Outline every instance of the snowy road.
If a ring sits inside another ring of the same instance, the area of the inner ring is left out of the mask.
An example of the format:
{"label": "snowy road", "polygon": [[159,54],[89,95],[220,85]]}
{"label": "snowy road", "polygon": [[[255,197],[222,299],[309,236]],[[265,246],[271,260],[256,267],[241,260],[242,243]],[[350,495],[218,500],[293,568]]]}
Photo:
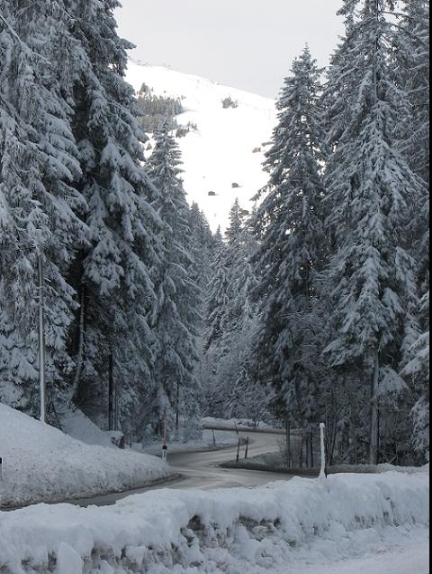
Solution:
{"label": "snowy road", "polygon": [[[236,487],[236,486],[249,487],[259,486],[276,480],[289,480],[291,476],[268,472],[238,469],[229,469],[219,468],[217,465],[223,462],[236,460],[237,446],[208,451],[200,451],[172,452],[168,454],[167,461],[173,470],[179,475],[178,479],[155,484],[151,486],[120,493],[114,493],[83,499],[69,501],[80,506],[96,505],[100,506],[112,504],[116,501],[127,496],[161,488],[189,489],[196,488],[205,489]],[[278,443],[279,433],[239,431],[238,435],[231,431],[226,431],[232,435],[244,439],[249,437],[248,456],[251,457],[270,452],[277,451],[279,447]],[[244,458],[246,445],[242,444],[239,451],[240,458]]]}
{"label": "snowy road", "polygon": [[[274,570],[273,574],[326,574],[429,574],[429,539],[425,530],[401,536],[395,528],[394,539],[391,533],[390,538],[376,553],[368,550],[362,555],[362,549],[358,547],[358,556],[354,558],[350,557],[343,560],[326,560],[321,563],[319,558],[314,560],[311,555],[311,563],[290,564],[288,572],[284,566]],[[218,450],[195,452],[169,452],[168,463],[182,477],[173,481],[134,491],[136,493],[162,488],[177,489],[188,489],[199,488],[203,490],[241,486],[252,487],[279,480],[288,480],[292,477],[287,475],[258,471],[218,468],[219,463],[235,460],[238,448],[236,446]],[[278,451],[278,434],[240,431],[238,436],[244,438],[249,437],[248,456],[252,457],[269,452]],[[79,501],[80,505],[94,504],[103,505],[110,504],[130,493],[116,494],[95,498],[90,501]],[[245,454],[245,446],[241,445],[239,453],[241,460]]]}
{"label": "snowy road", "polygon": [[[9,511],[0,512],[0,571],[14,574],[54,571],[48,565],[55,567],[56,574],[75,574],[83,572],[143,572],[143,559],[148,574],[207,572],[217,574],[352,574],[427,574],[429,554],[429,468],[391,468],[379,474],[349,474],[331,475],[326,479],[286,479],[286,475],[218,468],[219,462],[236,459],[237,446],[210,452],[173,452],[181,448],[203,448],[205,444],[236,445],[236,432],[206,431],[202,440],[184,445],[169,444],[168,462],[183,475],[181,479],[167,484],[162,478],[172,475],[167,465],[148,453],[93,446],[75,440],[41,422],[0,404],[0,442],[3,461],[0,500]],[[46,504],[73,494],[120,490],[133,485],[149,483],[158,479],[149,492],[134,497],[129,489],[115,505],[118,494],[85,501],[82,508],[71,504]],[[277,435],[242,433],[251,437],[249,456],[279,449]],[[12,503],[29,505],[18,510],[11,510]],[[160,445],[154,445],[153,454],[160,455]],[[265,487],[249,488],[270,481]],[[242,445],[239,458],[245,457]]]}
{"label": "snowy road", "polygon": [[[378,554],[371,554],[339,561],[331,561],[327,564],[314,563],[309,565],[301,564],[295,566],[291,565],[289,572],[283,568],[271,574],[429,574],[429,541],[424,532],[420,532],[420,536],[425,535],[424,539],[419,541],[416,536],[402,540],[397,534],[394,540],[389,541],[389,547],[383,547]],[[237,447],[217,451],[205,452],[173,453],[169,455],[169,464],[178,472],[182,474],[182,479],[172,482],[170,488],[194,488],[209,489],[221,487],[244,486],[250,487],[260,485],[277,480],[290,480],[289,475],[258,471],[218,468],[216,465],[229,460],[235,460],[237,452]],[[265,433],[254,433],[240,432],[239,436],[245,437],[249,435],[250,443],[248,451],[250,456],[255,456],[269,452],[278,451],[278,435]],[[245,447],[241,445],[240,452],[240,458],[244,457]]]}
{"label": "snowy road", "polygon": [[[169,485],[174,488],[197,488],[206,489],[237,486],[250,487],[262,485],[277,480],[284,480],[291,477],[284,475],[269,472],[221,468],[217,466],[223,462],[235,460],[239,447],[235,447],[212,451],[196,452],[175,452],[168,455],[168,464],[183,477]],[[279,450],[278,441],[280,435],[272,433],[239,431],[238,437],[242,439],[249,439],[248,452],[248,458]],[[244,458],[246,446],[242,443],[239,450],[239,459]]]}

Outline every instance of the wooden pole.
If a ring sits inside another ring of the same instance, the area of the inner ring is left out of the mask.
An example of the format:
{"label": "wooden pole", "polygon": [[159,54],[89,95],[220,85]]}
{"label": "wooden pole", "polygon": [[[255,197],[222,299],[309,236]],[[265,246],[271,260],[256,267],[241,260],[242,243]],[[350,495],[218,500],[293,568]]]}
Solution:
{"label": "wooden pole", "polygon": [[325,463],[326,465],[325,456],[324,434],[324,430],[325,426],[324,423],[320,423],[320,437],[321,459],[321,466],[319,474],[319,478],[323,478],[326,477],[325,470]]}
{"label": "wooden pole", "polygon": [[38,286],[39,296],[38,300],[39,310],[39,370],[40,396],[40,421],[45,422],[46,417],[45,410],[46,401],[45,394],[45,349],[44,326],[44,294],[43,290],[44,286],[43,267],[43,257],[40,251],[38,254]]}

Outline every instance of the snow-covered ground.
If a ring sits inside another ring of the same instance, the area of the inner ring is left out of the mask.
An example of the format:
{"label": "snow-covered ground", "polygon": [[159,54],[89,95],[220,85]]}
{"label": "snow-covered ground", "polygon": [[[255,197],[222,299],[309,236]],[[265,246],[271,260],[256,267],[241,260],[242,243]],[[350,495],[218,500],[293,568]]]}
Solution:
{"label": "snow-covered ground", "polygon": [[93,445],[77,440],[50,426],[25,415],[7,406],[0,403],[0,456],[2,460],[0,486],[0,507],[16,506],[33,502],[62,500],[75,497],[85,497],[102,492],[121,491],[146,485],[172,475],[170,467],[159,458],[129,450],[122,450],[110,445],[105,434],[100,431],[82,415],[77,414],[75,423],[69,422],[70,427],[79,426],[86,431],[86,436]]}
{"label": "snow-covered ground", "polygon": [[[276,122],[275,100],[221,85],[201,77],[178,72],[162,66],[141,65],[129,60],[126,79],[138,92],[144,83],[153,90],[154,94],[181,98],[184,113],[175,117],[179,125],[196,125],[186,136],[177,139],[182,153],[184,187],[188,201],[197,203],[205,214],[213,232],[220,226],[222,231],[227,227],[229,211],[237,197],[243,209],[250,211],[254,207],[251,198],[268,182],[268,175],[262,170],[262,162]],[[226,97],[237,103],[237,107],[223,108],[222,102]]]}
{"label": "snow-covered ground", "polygon": [[[265,574],[427,574],[429,557],[428,537],[429,511],[429,466],[414,471],[392,470],[378,474],[353,474],[331,475],[327,478],[281,480],[259,488],[236,488],[201,491],[195,490],[156,489],[144,494],[129,496],[110,506],[81,508],[70,504],[34,504],[18,510],[0,512],[0,572],[7,574],[39,573],[68,574],[94,573],[111,574],[142,572],[149,574]],[[0,484],[0,504],[37,501],[44,497],[51,499],[91,492],[121,489],[171,475],[169,467],[157,457],[109,446],[88,445],[0,404],[0,455],[3,460]],[[76,416],[79,423],[69,421],[70,429],[86,428],[87,423],[81,414]],[[94,443],[98,443],[98,430],[83,433]]]}
{"label": "snow-covered ground", "polygon": [[[362,559],[374,573],[428,574],[428,475],[408,475],[394,472],[383,475],[345,475],[313,480],[295,478],[288,482],[281,481],[258,489],[222,489],[210,491],[180,491],[163,489],[125,498],[110,507],[77,507],[65,504],[53,505],[40,504],[0,515],[0,567],[13,574],[25,572],[55,572],[59,574],[77,574],[82,572],[125,573],[133,572],[190,574],[195,573],[259,574],[270,572],[274,574],[336,572],[347,574],[358,572]],[[396,559],[391,570],[378,570],[376,565],[389,566],[389,556]],[[397,570],[404,559],[406,569]]]}

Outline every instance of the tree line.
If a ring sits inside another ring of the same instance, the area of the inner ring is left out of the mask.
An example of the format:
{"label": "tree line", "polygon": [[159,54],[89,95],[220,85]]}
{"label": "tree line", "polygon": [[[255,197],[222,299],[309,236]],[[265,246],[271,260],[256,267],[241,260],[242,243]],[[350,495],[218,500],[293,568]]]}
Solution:
{"label": "tree line", "polygon": [[[0,400],[37,417],[38,413],[38,257],[43,263],[47,395],[55,413],[78,407],[105,429],[110,382],[115,381],[118,409],[115,423],[133,441],[160,432],[164,419],[175,429],[181,416],[187,418],[191,433],[201,414],[278,420],[287,430],[287,464],[314,465],[313,441],[320,421],[326,423],[326,442],[330,461],[417,463],[428,458],[429,403],[428,380],[428,266],[429,62],[428,1],[393,2],[389,0],[341,0],[345,31],[326,70],[319,69],[307,46],[294,62],[277,99],[278,118],[263,167],[268,174],[268,185],[257,191],[255,212],[248,218],[235,200],[225,238],[213,234],[197,204],[188,205],[181,175],[181,154],[173,133],[172,114],[159,114],[150,157],[143,157],[147,137],[138,124],[143,101],[152,107],[155,98],[138,98],[124,79],[129,43],[118,37],[113,13],[118,0],[0,1]],[[295,453],[291,437],[295,431],[301,438],[301,450]]]}
{"label": "tree line", "polygon": [[[319,422],[325,422],[328,458],[330,462],[408,464],[428,459],[429,439],[429,323],[427,318],[429,295],[428,252],[428,156],[429,108],[428,3],[421,0],[395,4],[384,0],[345,0],[339,13],[345,20],[345,33],[326,70],[319,70],[307,46],[294,62],[277,100],[278,120],[264,164],[269,183],[257,193],[258,204],[251,218],[243,222],[235,205],[231,213],[231,223],[223,253],[218,254],[217,272],[210,289],[206,339],[207,355],[214,385],[207,392],[216,412],[244,416],[259,404],[258,418],[269,410],[287,429],[286,461],[291,464],[312,466]],[[294,430],[300,436],[301,448],[291,439]],[[258,385],[261,393],[247,394]]]}

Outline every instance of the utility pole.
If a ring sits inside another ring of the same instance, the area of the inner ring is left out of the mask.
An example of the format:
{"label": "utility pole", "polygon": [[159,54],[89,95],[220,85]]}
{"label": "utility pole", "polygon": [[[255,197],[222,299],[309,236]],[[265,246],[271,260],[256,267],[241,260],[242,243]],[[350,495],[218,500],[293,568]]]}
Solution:
{"label": "utility pole", "polygon": [[40,393],[40,420],[45,423],[45,407],[46,403],[45,394],[45,349],[44,326],[44,296],[43,257],[41,251],[38,251],[38,289],[39,293],[38,295],[39,317],[39,371]]}

